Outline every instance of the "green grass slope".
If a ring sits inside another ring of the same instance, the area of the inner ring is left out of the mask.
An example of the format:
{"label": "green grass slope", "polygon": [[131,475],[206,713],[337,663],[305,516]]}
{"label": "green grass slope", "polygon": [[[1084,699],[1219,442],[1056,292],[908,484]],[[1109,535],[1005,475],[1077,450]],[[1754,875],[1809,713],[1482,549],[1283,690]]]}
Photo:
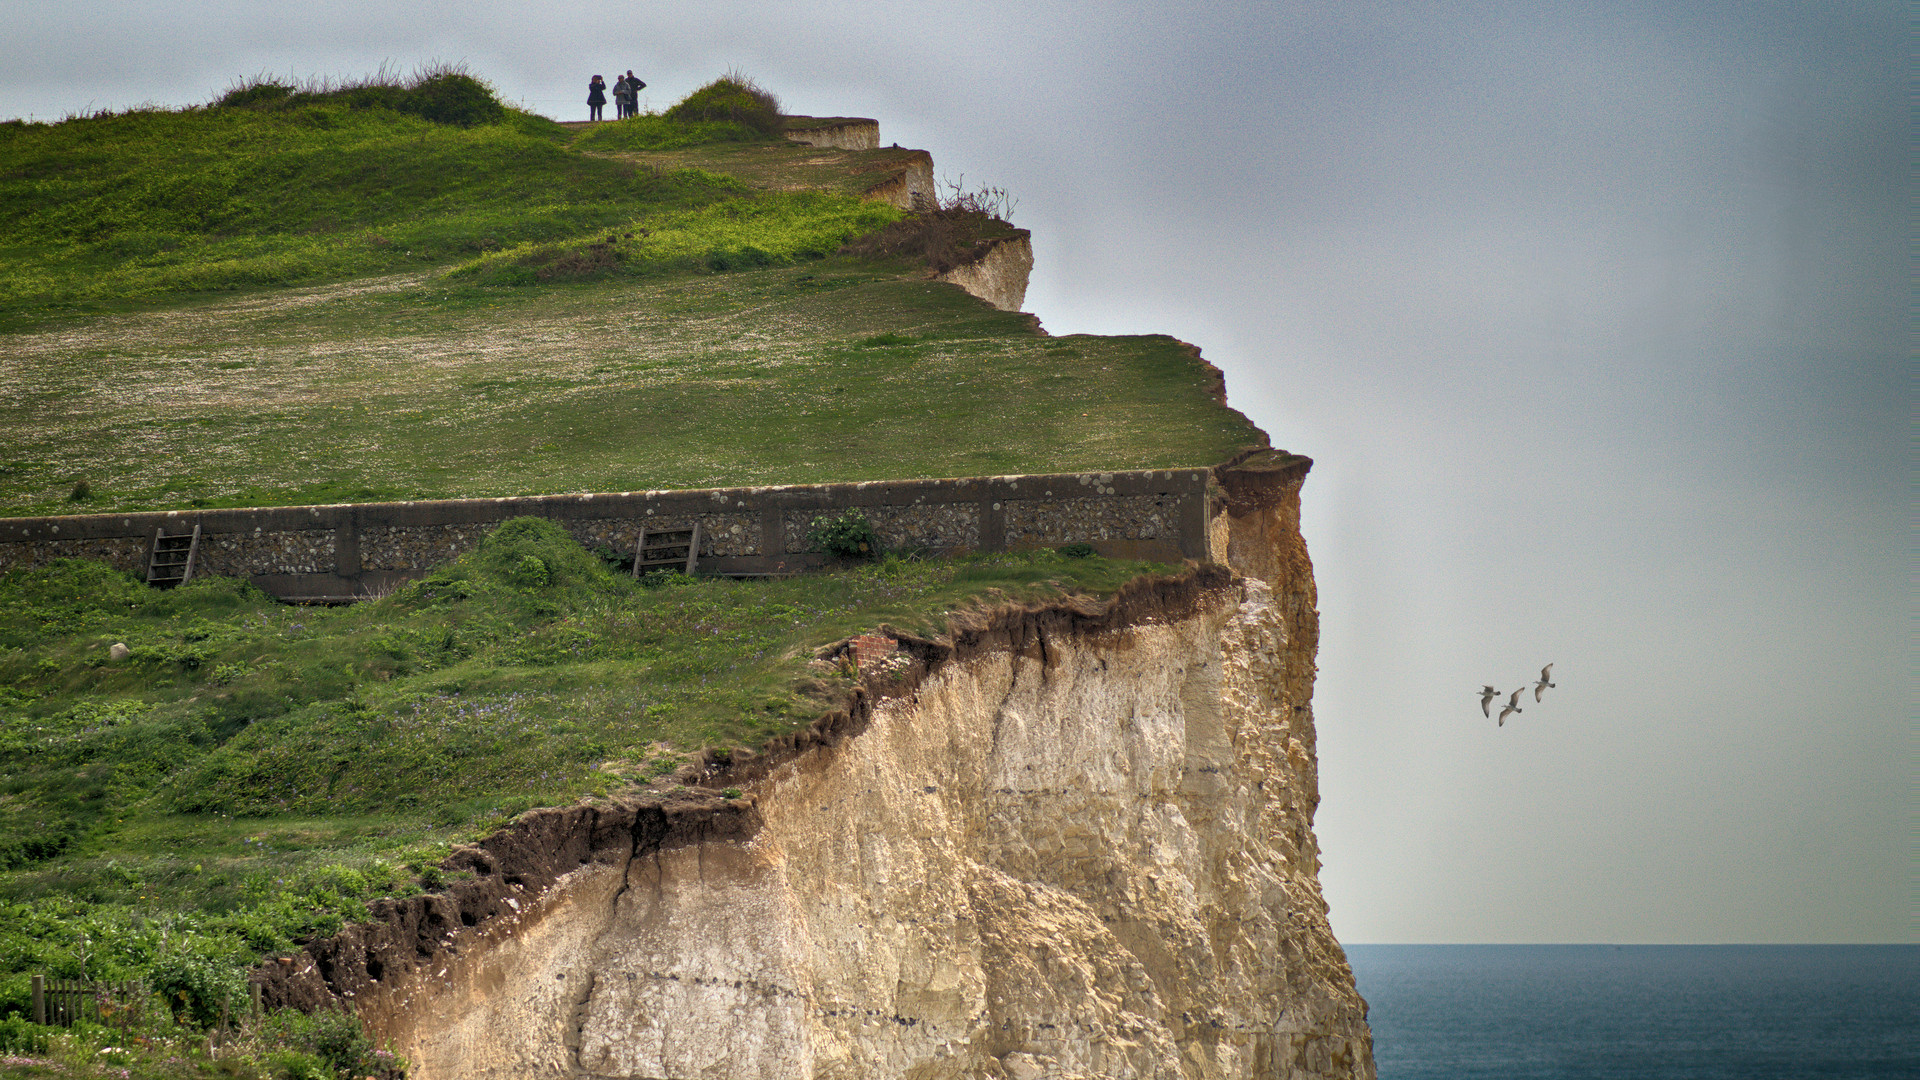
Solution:
{"label": "green grass slope", "polygon": [[[1042,337],[1027,320],[888,266],[826,259],[802,266],[627,283],[488,290],[415,277],[102,320],[96,325],[12,337],[1,383],[0,507],[7,514],[476,496],[1206,465],[1223,460],[1259,434],[1214,398],[1214,375],[1184,347],[1168,338]],[[91,486],[86,502],[66,501],[79,480]]]}

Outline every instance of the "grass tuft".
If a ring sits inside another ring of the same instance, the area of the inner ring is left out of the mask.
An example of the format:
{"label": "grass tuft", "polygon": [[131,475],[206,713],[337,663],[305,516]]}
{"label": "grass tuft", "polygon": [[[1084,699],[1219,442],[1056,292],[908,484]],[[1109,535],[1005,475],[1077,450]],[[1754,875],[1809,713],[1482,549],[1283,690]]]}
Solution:
{"label": "grass tuft", "polygon": [[768,137],[778,137],[784,129],[784,115],[778,98],[744,73],[734,70],[690,94],[663,114],[667,120],[686,122],[729,122],[739,124]]}
{"label": "grass tuft", "polygon": [[490,85],[472,74],[464,64],[441,64],[423,66],[405,78],[385,67],[370,77],[340,81],[320,79],[297,85],[264,75],[238,81],[211,104],[212,109],[283,109],[322,104],[341,104],[354,109],[381,108],[463,128],[506,121],[509,113]]}

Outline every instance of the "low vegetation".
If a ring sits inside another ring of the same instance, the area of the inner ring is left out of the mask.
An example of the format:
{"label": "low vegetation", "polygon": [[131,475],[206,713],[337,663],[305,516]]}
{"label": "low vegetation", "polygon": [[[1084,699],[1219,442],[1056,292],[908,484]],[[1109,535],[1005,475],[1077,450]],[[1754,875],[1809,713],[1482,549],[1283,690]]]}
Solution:
{"label": "low vegetation", "polygon": [[1008,222],[970,205],[956,204],[941,207],[902,217],[848,242],[842,249],[845,253],[862,256],[906,258],[922,263],[938,274],[978,260],[994,242],[1014,235],[1016,231]]}
{"label": "low vegetation", "polygon": [[402,1080],[406,1062],[391,1052],[375,1046],[355,1017],[343,1012],[324,1012],[309,1016],[287,1010],[259,1018],[239,1012],[222,1025],[216,1018],[212,1038],[174,1022],[166,1010],[120,999],[109,1004],[112,1013],[103,1024],[84,1020],[67,1030],[37,1027],[16,1017],[0,1019],[0,1076],[70,1080],[196,1080],[213,1077],[228,1080]]}
{"label": "low vegetation", "polygon": [[612,122],[595,123],[577,136],[572,144],[578,149],[600,153],[681,150],[718,144],[762,143],[767,138],[764,134],[744,124],[729,120],[702,121],[698,120],[675,121],[659,114],[641,114]]}
{"label": "low vegetation", "polygon": [[[751,198],[653,214],[583,243],[524,243],[455,266],[447,280],[486,286],[513,286],[608,275],[655,278],[681,272],[719,272],[784,265],[825,258],[852,238],[897,221],[902,215],[892,207],[848,196],[811,192],[770,192]],[[726,184],[726,178],[715,176],[716,187]]]}

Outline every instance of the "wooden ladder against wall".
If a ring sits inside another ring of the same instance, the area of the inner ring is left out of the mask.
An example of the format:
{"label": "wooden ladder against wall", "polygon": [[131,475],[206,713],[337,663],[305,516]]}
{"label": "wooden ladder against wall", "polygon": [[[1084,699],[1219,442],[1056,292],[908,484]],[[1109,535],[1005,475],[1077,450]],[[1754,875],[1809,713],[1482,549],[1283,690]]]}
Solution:
{"label": "wooden ladder against wall", "polygon": [[677,570],[690,575],[694,573],[702,537],[701,525],[697,522],[691,528],[675,530],[641,530],[636,543],[633,577],[637,578],[642,574],[657,570]]}
{"label": "wooden ladder against wall", "polygon": [[185,583],[190,579],[201,533],[201,526],[196,522],[191,533],[168,535],[161,528],[156,530],[148,562],[147,583],[154,587],[169,588]]}

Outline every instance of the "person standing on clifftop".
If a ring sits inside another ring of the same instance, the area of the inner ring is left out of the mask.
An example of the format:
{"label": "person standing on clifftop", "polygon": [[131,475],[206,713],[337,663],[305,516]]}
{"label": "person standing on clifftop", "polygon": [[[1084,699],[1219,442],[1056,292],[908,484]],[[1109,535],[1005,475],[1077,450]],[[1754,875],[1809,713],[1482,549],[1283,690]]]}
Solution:
{"label": "person standing on clifftop", "polygon": [[625,111],[624,115],[629,117],[637,115],[639,92],[644,89],[647,84],[633,73],[632,69],[628,69],[624,77],[627,86],[626,95],[623,103]]}
{"label": "person standing on clifftop", "polygon": [[592,75],[589,85],[587,102],[590,110],[590,121],[598,121],[603,119],[602,111],[606,100],[605,85],[602,75]]}

